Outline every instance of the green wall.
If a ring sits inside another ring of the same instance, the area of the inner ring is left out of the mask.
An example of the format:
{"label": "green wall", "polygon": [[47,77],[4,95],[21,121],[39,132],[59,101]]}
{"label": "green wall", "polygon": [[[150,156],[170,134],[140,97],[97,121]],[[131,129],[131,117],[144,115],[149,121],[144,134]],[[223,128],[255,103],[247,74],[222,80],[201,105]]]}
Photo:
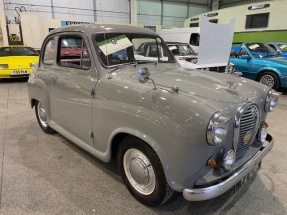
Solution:
{"label": "green wall", "polygon": [[234,35],[233,40],[233,44],[240,44],[244,42],[287,42],[287,30],[281,30],[279,31],[265,31],[257,32],[259,31],[253,32],[235,32]]}

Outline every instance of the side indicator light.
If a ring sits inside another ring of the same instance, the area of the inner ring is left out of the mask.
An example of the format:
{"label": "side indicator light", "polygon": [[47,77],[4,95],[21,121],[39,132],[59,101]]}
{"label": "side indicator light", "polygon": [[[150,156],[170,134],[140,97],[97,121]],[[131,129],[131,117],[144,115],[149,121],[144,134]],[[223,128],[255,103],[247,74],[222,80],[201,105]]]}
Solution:
{"label": "side indicator light", "polygon": [[217,162],[216,161],[214,158],[213,158],[209,159],[209,160],[207,164],[207,166],[212,167],[210,168],[215,168],[217,166]]}

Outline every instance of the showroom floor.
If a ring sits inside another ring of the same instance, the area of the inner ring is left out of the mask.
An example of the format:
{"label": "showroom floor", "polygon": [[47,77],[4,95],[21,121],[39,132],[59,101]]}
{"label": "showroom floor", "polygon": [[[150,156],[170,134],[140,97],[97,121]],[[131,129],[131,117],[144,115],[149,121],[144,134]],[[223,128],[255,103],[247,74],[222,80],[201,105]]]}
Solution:
{"label": "showroom floor", "polygon": [[223,214],[287,214],[287,171],[285,166],[287,151],[286,143],[287,125],[287,90],[284,90],[276,110],[269,114],[268,120],[269,126],[269,133],[275,138],[275,146],[263,161],[262,168],[254,179],[248,182],[244,188],[235,195],[231,191],[218,198],[203,202],[188,202],[183,199],[182,194],[177,193],[163,206],[156,208],[148,208],[137,202],[129,193],[123,184],[117,172],[115,163],[106,164],[91,156],[59,134],[48,135],[41,130],[37,123],[33,109],[29,107],[27,92],[26,80],[0,80],[0,173],[1,177],[0,186],[0,214],[6,215],[15,214],[100,214],[133,214]]}

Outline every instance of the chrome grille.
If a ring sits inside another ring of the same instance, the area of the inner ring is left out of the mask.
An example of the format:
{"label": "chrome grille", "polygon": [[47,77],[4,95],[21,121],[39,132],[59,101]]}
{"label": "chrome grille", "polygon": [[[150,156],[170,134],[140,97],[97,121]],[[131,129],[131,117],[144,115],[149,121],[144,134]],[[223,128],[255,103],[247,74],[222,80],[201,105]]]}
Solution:
{"label": "chrome grille", "polygon": [[236,153],[237,157],[243,155],[252,143],[253,142],[258,129],[259,121],[259,111],[258,107],[254,104],[247,106],[243,111],[240,116],[239,131],[239,136],[237,148]]}

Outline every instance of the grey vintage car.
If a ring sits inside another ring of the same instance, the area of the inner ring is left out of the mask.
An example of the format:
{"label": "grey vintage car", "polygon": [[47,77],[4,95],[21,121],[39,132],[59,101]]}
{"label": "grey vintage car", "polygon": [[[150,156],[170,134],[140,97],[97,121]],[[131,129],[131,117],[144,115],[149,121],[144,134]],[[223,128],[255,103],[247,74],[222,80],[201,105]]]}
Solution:
{"label": "grey vintage car", "polygon": [[[266,116],[276,105],[279,94],[266,86],[251,80],[204,71],[189,71],[181,68],[161,38],[155,32],[137,27],[109,25],[84,25],[59,28],[50,33],[43,42],[41,55],[38,66],[29,77],[28,84],[29,103],[35,108],[36,117],[42,130],[48,134],[56,131],[98,158],[106,162],[117,159],[119,171],[125,185],[132,195],[143,204],[150,206],[161,205],[169,199],[174,191],[182,192],[185,199],[191,201],[199,201],[214,198],[232,188],[236,190],[244,184],[246,180],[259,170],[263,158],[273,147],[273,139],[267,132]],[[140,44],[149,42],[158,43],[149,51],[149,56],[142,55],[137,51]]]}

